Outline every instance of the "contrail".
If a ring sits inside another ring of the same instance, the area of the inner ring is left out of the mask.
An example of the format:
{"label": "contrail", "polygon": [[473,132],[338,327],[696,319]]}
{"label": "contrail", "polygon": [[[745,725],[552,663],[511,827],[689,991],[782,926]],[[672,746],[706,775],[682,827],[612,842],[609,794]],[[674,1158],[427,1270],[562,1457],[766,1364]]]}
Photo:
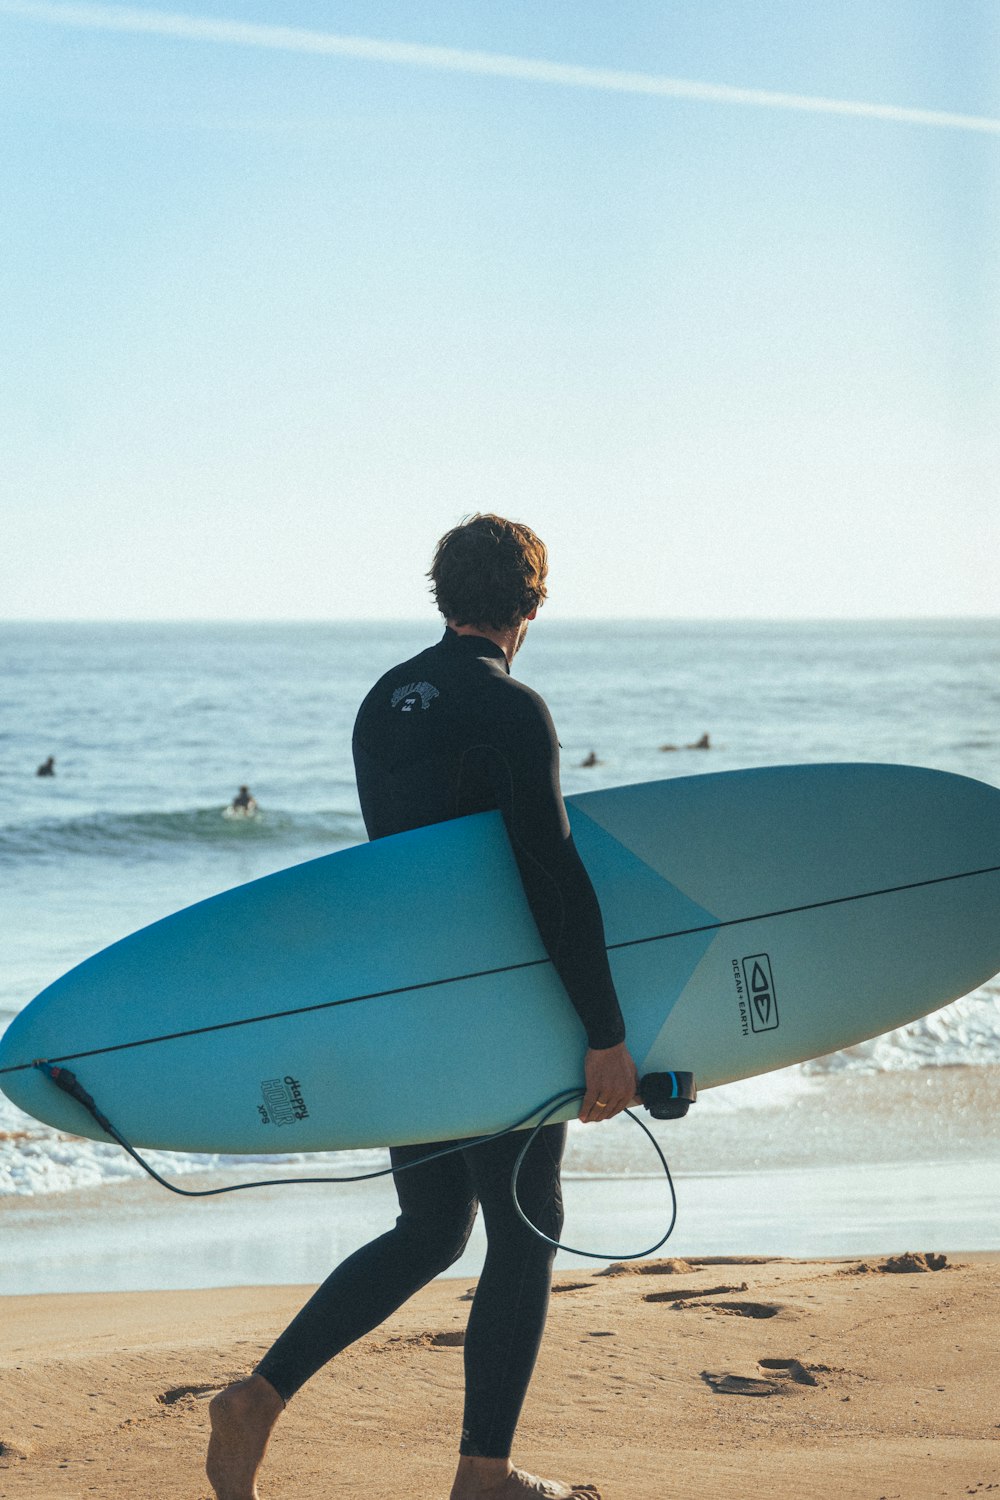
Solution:
{"label": "contrail", "polygon": [[251,24],[114,5],[73,3],[46,3],[42,0],[0,0],[0,13],[62,26],[338,57],[602,91],[845,116],[984,133],[1000,134],[1000,119],[917,108],[712,84],[632,71],[573,65],[478,51],[383,40],[267,24]]}

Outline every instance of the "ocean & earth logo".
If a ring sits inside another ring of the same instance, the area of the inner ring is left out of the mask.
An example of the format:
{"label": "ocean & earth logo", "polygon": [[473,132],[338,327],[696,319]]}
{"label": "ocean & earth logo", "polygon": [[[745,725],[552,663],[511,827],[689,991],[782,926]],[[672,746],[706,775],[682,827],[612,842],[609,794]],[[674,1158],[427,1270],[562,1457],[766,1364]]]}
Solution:
{"label": "ocean & earth logo", "polygon": [[757,954],[741,958],[741,964],[749,1002],[749,1014],[751,1027],[754,1032],[759,1032],[776,1029],[779,1022],[771,963],[768,954]]}
{"label": "ocean & earth logo", "polygon": [[745,1037],[752,1032],[761,1032],[776,1029],[779,1023],[771,963],[768,954],[755,954],[731,960],[732,972],[740,1015],[741,1033]]}

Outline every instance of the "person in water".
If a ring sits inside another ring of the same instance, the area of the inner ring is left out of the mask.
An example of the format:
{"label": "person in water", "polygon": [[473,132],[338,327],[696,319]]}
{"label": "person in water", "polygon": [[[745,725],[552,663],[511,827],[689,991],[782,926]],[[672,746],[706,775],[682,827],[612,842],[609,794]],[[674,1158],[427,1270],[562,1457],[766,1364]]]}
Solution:
{"label": "person in water", "polygon": [[36,774],[37,777],[51,777],[55,776],[55,761],[54,756],[50,755],[44,762],[37,767]]}
{"label": "person in water", "polygon": [[[682,747],[687,750],[707,750],[711,749],[710,736],[707,732],[702,735],[698,741]],[[659,749],[664,752],[672,752],[677,751],[680,747],[671,743],[661,744]]]}
{"label": "person in water", "polygon": [[[543,699],[510,675],[512,662],[546,594],[547,551],[529,527],[494,515],[474,515],[439,541],[429,576],[446,628],[440,641],[383,675],[357,713],[353,746],[361,809],[371,839],[490,809],[500,809],[533,918],[580,1023],[586,1093],[578,1117],[585,1123],[610,1119],[636,1099],[637,1077],[607,959],[603,923],[595,892],[573,842],[560,789],[557,735]],[[512,1465],[513,1437],[543,1335],[555,1251],[523,1224],[513,1205],[509,1182],[524,1137],[510,1134],[402,1171],[448,1141],[390,1150],[400,1213],[393,1228],[355,1253],[334,1270],[249,1376],[212,1399],[207,1474],[219,1500],[256,1500],[255,1480],[271,1431],[286,1404],[315,1372],[459,1258],[482,1203],[488,1250],[471,1308],[464,1347],[465,1415],[450,1500],[600,1500],[593,1487],[540,1479]],[[562,1228],[560,1169],[567,1125],[557,1123],[541,1130],[524,1160],[518,1192],[527,1216],[554,1241]],[[474,871],[455,871],[456,880],[474,879]]]}
{"label": "person in water", "polygon": [[241,785],[230,806],[232,812],[248,816],[256,814],[258,804],[246,785]]}

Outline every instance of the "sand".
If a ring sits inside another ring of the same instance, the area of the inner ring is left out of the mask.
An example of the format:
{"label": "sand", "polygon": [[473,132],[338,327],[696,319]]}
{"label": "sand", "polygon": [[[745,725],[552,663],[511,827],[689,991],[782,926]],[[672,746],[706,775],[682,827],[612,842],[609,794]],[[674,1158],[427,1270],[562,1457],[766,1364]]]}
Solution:
{"label": "sand", "polygon": [[[1000,1491],[1000,1255],[951,1255],[857,1260],[710,1259],[649,1261],[622,1270],[558,1273],[546,1338],[519,1430],[516,1457],[534,1472],[598,1484],[606,1500],[711,1500],[760,1495],[772,1500],[933,1500]],[[0,1302],[0,1497],[200,1500],[210,1494],[203,1472],[208,1400],[218,1387],[247,1371],[310,1289],[266,1288],[11,1297]],[[262,1500],[360,1496],[375,1500],[434,1500],[448,1495],[461,1412],[463,1330],[468,1310],[469,1281],[443,1278],[316,1376],[280,1419],[259,1483]]]}

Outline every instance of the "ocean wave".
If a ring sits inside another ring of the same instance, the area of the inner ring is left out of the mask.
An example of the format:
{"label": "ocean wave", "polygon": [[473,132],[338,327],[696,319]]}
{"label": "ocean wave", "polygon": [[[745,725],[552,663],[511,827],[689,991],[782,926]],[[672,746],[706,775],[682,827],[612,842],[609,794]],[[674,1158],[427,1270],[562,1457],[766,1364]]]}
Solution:
{"label": "ocean wave", "polygon": [[873,1073],[911,1071],[933,1067],[1000,1065],[1000,975],[978,989],[947,1006],[896,1030],[801,1065],[807,1075],[825,1075],[848,1072]]}
{"label": "ocean wave", "polygon": [[295,845],[342,846],[362,841],[366,835],[360,815],[335,809],[306,814],[267,809],[251,817],[229,817],[223,807],[171,811],[105,812],[60,819],[44,819],[0,828],[0,861],[46,860],[58,857],[155,853],[157,847],[175,849],[180,845],[216,846],[223,849],[244,845]]}

